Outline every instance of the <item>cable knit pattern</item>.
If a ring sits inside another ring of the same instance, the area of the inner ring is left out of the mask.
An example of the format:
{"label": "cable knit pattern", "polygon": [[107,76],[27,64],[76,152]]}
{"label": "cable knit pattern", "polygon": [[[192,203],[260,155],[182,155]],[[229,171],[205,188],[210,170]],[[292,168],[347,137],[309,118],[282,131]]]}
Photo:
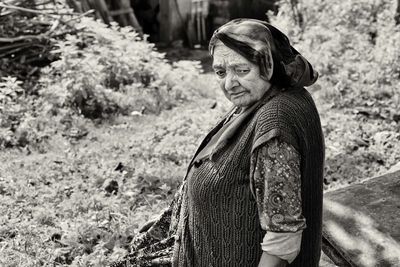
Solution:
{"label": "cable knit pattern", "polygon": [[298,256],[290,266],[318,266],[320,254],[322,214],[322,189],[324,150],[324,145],[319,116],[312,98],[304,88],[296,91],[281,92],[268,99],[261,101],[259,106],[228,143],[216,151],[212,157],[194,165],[187,176],[186,200],[187,206],[185,219],[182,232],[178,243],[173,266],[219,266],[257,266],[262,252],[260,246],[265,233],[260,226],[256,201],[250,189],[250,161],[252,153],[255,149],[276,137],[293,146],[300,154],[301,162],[300,167],[301,171],[302,211],[307,223],[307,228],[303,231],[301,249]]}
{"label": "cable knit pattern", "polygon": [[[257,106],[225,144],[217,148],[210,158],[196,163],[192,160],[181,187],[169,209],[164,212],[156,223],[145,233],[134,238],[132,254],[111,266],[146,266],[152,262],[158,266],[189,267],[236,267],[257,267],[262,251],[260,245],[265,234],[260,224],[256,198],[249,179],[255,174],[251,171],[251,159],[259,148],[275,137],[295,148],[300,155],[302,214],[306,218],[307,228],[303,230],[300,253],[289,266],[317,267],[320,256],[321,242],[324,145],[319,116],[312,98],[304,88],[294,91],[270,92],[259,102]],[[223,120],[205,138],[194,157],[203,149],[210,139],[223,126]],[[172,253],[172,263],[169,262]]]}

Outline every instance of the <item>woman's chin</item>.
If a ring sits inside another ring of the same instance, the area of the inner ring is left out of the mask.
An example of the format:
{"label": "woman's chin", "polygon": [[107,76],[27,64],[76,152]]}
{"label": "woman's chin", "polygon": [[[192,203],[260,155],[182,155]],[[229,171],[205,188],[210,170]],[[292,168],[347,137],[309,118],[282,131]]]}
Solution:
{"label": "woman's chin", "polygon": [[240,96],[242,97],[231,97],[230,101],[236,106],[241,107],[246,107],[254,103],[254,101],[250,101],[252,100],[245,96]]}

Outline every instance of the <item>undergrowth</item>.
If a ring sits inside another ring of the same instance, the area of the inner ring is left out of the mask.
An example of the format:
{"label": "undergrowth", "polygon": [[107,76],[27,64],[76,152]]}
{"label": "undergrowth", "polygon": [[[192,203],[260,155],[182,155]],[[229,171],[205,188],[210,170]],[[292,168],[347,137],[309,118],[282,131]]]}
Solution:
{"label": "undergrowth", "polygon": [[74,25],[81,30],[74,35],[67,35],[63,40],[55,40],[56,49],[52,51],[59,59],[41,70],[41,77],[38,84],[27,92],[21,87],[21,83],[12,77],[3,77],[0,81],[0,103],[1,115],[0,148],[29,146],[46,152],[46,138],[62,130],[65,135],[79,135],[84,131],[84,119],[89,119],[99,123],[119,115],[140,114],[158,114],[163,110],[168,110],[185,102],[208,96],[210,92],[206,80],[200,78],[201,70],[200,62],[184,60],[171,63],[166,60],[164,54],[157,51],[154,45],[140,38],[130,26],[122,28],[115,24],[108,26],[98,21],[84,17]]}
{"label": "undergrowth", "polygon": [[[58,42],[56,53],[61,59],[42,71],[40,83],[27,94],[15,78],[4,76],[0,82],[0,189],[0,266],[103,266],[128,254],[130,241],[142,224],[153,218],[169,203],[201,138],[229,107],[212,79],[212,74],[202,74],[197,62],[183,61],[171,65],[149,42],[138,39],[131,28],[108,27],[86,18],[79,22],[84,31]],[[399,96],[399,30],[395,28],[393,17],[394,0],[375,1],[359,0],[349,2],[312,0],[303,2],[298,7],[303,19],[301,25],[293,19],[291,7],[284,0],[278,14],[270,17],[272,23],[289,35],[294,45],[313,65],[320,73],[319,81],[310,89],[320,111],[326,144],[325,190],[329,190],[384,173],[400,161]]]}
{"label": "undergrowth", "polygon": [[399,148],[400,96],[399,92],[400,82],[400,53],[397,47],[400,47],[400,29],[394,22],[396,1],[390,0],[376,1],[360,0],[343,2],[338,0],[332,1],[312,0],[310,1],[300,1],[297,7],[298,15],[294,17],[292,7],[289,1],[281,1],[278,14],[270,16],[271,23],[287,34],[293,44],[312,64],[319,73],[318,82],[309,88],[317,102],[321,115],[326,142],[326,173],[325,184],[328,188],[346,184],[380,174],[400,161],[400,155],[396,152]]}
{"label": "undergrowth", "polygon": [[111,27],[88,18],[84,18],[76,27],[84,29],[75,35],[68,35],[65,40],[57,42],[58,49],[52,52],[60,54],[60,60],[53,62],[50,67],[43,70],[44,74],[40,94],[56,107],[68,107],[74,109],[85,117],[94,119],[106,117],[110,114],[120,113],[126,115],[133,111],[138,111],[150,113],[158,113],[162,110],[174,107],[177,103],[189,100],[203,92],[198,88],[204,83],[198,78],[201,70],[198,62],[190,61],[181,61],[171,64],[166,60],[163,54],[156,51],[153,44],[143,41],[133,29],[128,27],[121,28],[113,23]]}

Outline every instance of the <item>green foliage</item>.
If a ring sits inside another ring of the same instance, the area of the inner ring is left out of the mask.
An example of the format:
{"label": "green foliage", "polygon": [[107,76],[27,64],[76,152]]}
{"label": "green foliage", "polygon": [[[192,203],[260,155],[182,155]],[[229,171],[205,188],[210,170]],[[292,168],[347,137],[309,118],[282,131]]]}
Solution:
{"label": "green foliage", "polygon": [[[158,115],[134,116],[120,116],[112,124],[105,122],[99,127],[89,121],[86,126],[90,131],[87,138],[80,140],[77,145],[69,144],[65,139],[56,135],[49,141],[52,148],[50,152],[43,154],[4,153],[0,154],[0,161],[4,162],[0,182],[0,200],[3,204],[0,208],[0,237],[5,243],[0,261],[0,265],[11,266],[51,266],[55,265],[88,266],[104,266],[128,253],[129,242],[145,222],[156,217],[170,202],[173,195],[184,174],[189,160],[204,133],[217,121],[219,115],[226,111],[227,107],[223,102],[212,109],[213,100],[203,99],[198,102],[163,112]],[[110,180],[118,182],[118,194],[108,194],[104,188]]]}
{"label": "green foliage", "polygon": [[161,53],[154,50],[154,45],[140,39],[134,30],[128,27],[122,28],[113,23],[110,28],[103,23],[84,17],[77,27],[84,29],[80,33],[68,36],[57,44],[58,49],[53,52],[59,54],[60,60],[53,62],[50,67],[44,71],[41,94],[55,106],[59,108],[71,108],[88,118],[103,118],[116,113],[128,114],[133,111],[144,111],[158,114],[161,110],[170,108],[181,102],[199,95],[198,90],[202,84],[199,78],[201,70],[197,62],[186,61],[169,64]]}
{"label": "green foliage", "polygon": [[0,83],[0,110],[2,115],[0,125],[3,128],[14,129],[15,125],[19,124],[22,117],[23,117],[24,111],[23,103],[24,99],[20,96],[24,93],[24,90],[19,86],[23,83],[12,77],[5,77]]}
{"label": "green foliage", "polygon": [[286,33],[294,45],[313,65],[320,75],[318,82],[310,88],[317,102],[321,116],[326,142],[326,170],[325,183],[329,188],[353,182],[382,173],[399,161],[400,157],[398,144],[400,97],[398,90],[400,82],[400,28],[395,25],[395,8],[397,3],[393,0],[372,1],[366,0],[340,1],[302,0],[297,7],[303,19],[301,25],[296,21],[290,1],[281,1],[279,13],[270,17],[272,23]]}
{"label": "green foliage", "polygon": [[[128,253],[129,242],[142,224],[158,215],[169,203],[201,138],[229,107],[216,84],[210,82],[213,74],[201,74],[197,62],[183,61],[171,64],[147,42],[139,40],[130,28],[108,27],[89,19],[84,19],[78,27],[86,27],[84,31],[58,42],[57,54],[60,59],[42,72],[39,96],[25,95],[16,79],[8,77],[0,81],[0,146],[19,147],[1,151],[0,200],[0,232],[1,250],[0,266],[104,266]],[[400,161],[400,144],[398,107],[399,65],[399,34],[392,21],[393,5],[389,0],[371,3],[366,0],[349,1],[301,1],[299,8],[305,20],[301,29],[293,20],[291,7],[284,1],[277,16],[271,16],[271,21],[289,35],[295,45],[313,64],[321,75],[317,84],[311,88],[320,112],[326,141],[326,162],[325,189],[332,188],[384,173],[393,165]],[[46,143],[47,153],[42,154],[28,150],[32,145]],[[118,193],[105,190],[110,181],[118,184]]]}
{"label": "green foliage", "polygon": [[46,133],[42,132],[38,129],[39,126],[36,120],[32,117],[35,104],[31,97],[26,97],[24,89],[20,87],[22,83],[15,78],[11,77],[3,77],[2,81],[0,81],[0,148],[16,146],[24,146],[31,142],[35,143],[39,143],[46,138]]}
{"label": "green foliage", "polygon": [[39,148],[42,152],[46,151],[45,139],[58,132],[67,136],[76,135],[77,131],[84,131],[85,117],[100,122],[106,118],[112,118],[116,115],[159,113],[163,110],[172,108],[186,101],[191,101],[207,96],[210,92],[205,90],[207,81],[200,78],[201,70],[199,62],[191,61],[179,61],[172,64],[167,61],[162,53],[157,52],[153,44],[139,38],[137,34],[133,29],[128,27],[122,28],[113,23],[110,27],[98,21],[84,17],[74,26],[82,30],[73,35],[68,35],[63,39],[55,40],[57,49],[51,52],[60,59],[41,70],[41,76],[39,85],[30,91],[31,95],[26,95],[20,86],[22,84],[14,78],[9,77],[0,82],[0,107],[1,111],[0,136],[0,147],[24,147],[28,145]]}
{"label": "green foliage", "polygon": [[351,105],[363,105],[368,99],[375,98],[385,101],[385,105],[389,104],[394,108],[398,108],[400,104],[397,89],[399,85],[400,71],[400,28],[396,26],[394,21],[396,1],[392,0],[372,1],[367,0],[343,1],[336,0],[327,2],[320,0],[300,1],[298,8],[303,18],[303,23],[300,27],[294,20],[290,1],[282,1],[277,16],[271,16],[271,22],[287,33],[297,49],[303,53],[312,63],[320,74],[319,83],[313,88],[316,90],[321,89],[320,95],[327,101],[332,101],[337,107],[347,107]]}

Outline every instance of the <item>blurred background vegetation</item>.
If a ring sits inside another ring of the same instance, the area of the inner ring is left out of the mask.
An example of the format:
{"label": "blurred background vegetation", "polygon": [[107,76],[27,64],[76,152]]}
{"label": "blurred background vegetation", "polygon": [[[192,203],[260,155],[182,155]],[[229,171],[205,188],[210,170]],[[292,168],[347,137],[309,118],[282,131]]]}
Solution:
{"label": "blurred background vegetation", "polygon": [[[186,31],[192,22],[188,19],[181,33],[171,41],[151,33],[158,46],[141,37],[149,31],[136,11],[138,22],[143,28],[139,31],[118,21],[98,21],[92,17],[102,18],[98,11],[91,11],[90,0],[87,8],[73,6],[61,1],[8,0],[0,2],[0,202],[0,266],[103,266],[128,254],[129,243],[140,225],[157,215],[168,204],[184,173],[187,164],[201,138],[230,107],[214,81],[214,77],[200,61],[209,63],[206,50],[190,50],[184,46],[203,45],[207,37],[189,36]],[[288,35],[296,48],[313,64],[320,74],[319,81],[309,89],[316,101],[320,112],[326,141],[326,162],[325,189],[330,190],[398,168],[400,159],[400,95],[400,27],[397,20],[398,0],[361,0],[345,1],[299,0],[277,2],[265,9],[265,18]],[[206,17],[205,23],[211,27],[241,14],[234,13],[242,1],[210,1],[210,8],[213,3],[228,2],[227,11],[219,9],[212,22]],[[180,28],[167,17],[169,29]]]}

